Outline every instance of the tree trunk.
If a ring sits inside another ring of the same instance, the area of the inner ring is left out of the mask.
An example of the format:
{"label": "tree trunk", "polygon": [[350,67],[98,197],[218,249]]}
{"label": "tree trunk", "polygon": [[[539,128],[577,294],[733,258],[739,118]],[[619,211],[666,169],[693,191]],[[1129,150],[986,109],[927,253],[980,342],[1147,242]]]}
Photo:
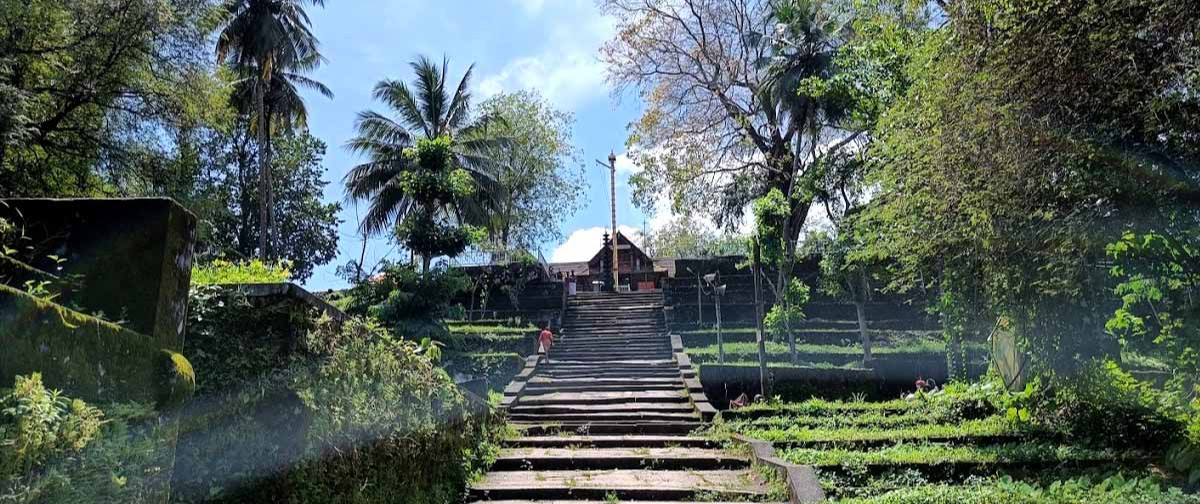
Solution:
{"label": "tree trunk", "polygon": [[754,242],[752,272],[754,276],[754,290],[757,350],[759,365],[760,389],[763,400],[769,399],[769,390],[766,353],[763,329],[763,305],[761,291],[761,255],[759,237],[755,236]]}
{"label": "tree trunk", "polygon": [[427,276],[429,274],[431,265],[432,255],[421,255],[422,265],[422,274]]}
{"label": "tree trunk", "polygon": [[785,331],[787,332],[789,344],[790,361],[794,366],[798,360],[795,335],[790,324],[790,306],[785,303],[784,319]]}
{"label": "tree trunk", "polygon": [[279,255],[276,249],[275,233],[276,227],[276,214],[274,206],[273,156],[273,142],[270,128],[271,124],[271,114],[274,112],[268,104],[264,121],[266,124],[266,132],[264,157],[266,164],[266,201],[267,217],[266,238],[268,257],[275,257]]}
{"label": "tree trunk", "polygon": [[872,359],[871,348],[871,341],[868,329],[865,313],[865,302],[868,290],[868,286],[865,273],[860,272],[861,287],[858,296],[856,296],[855,304],[859,330],[864,354],[864,364]]}
{"label": "tree trunk", "polygon": [[270,182],[269,175],[269,164],[266,143],[267,134],[266,125],[263,119],[265,112],[265,93],[262,87],[263,83],[259,81],[255,91],[256,106],[258,110],[257,130],[256,134],[260,149],[259,156],[259,225],[258,248],[258,258],[265,262],[267,258],[267,248],[269,219],[268,212],[269,204],[267,200]]}

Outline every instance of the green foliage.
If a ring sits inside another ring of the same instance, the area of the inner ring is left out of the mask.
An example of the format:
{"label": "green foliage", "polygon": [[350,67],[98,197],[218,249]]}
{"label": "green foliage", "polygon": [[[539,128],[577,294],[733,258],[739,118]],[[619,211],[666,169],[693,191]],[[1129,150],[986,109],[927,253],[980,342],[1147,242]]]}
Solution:
{"label": "green foliage", "polygon": [[419,273],[410,265],[389,264],[384,266],[379,278],[356,285],[351,291],[353,301],[348,312],[359,314],[368,314],[383,322],[395,335],[411,338],[433,337],[437,339],[445,339],[447,331],[443,321],[449,315],[452,300],[460,293],[467,290],[470,280],[461,270],[441,268]]}
{"label": "green foliage", "polygon": [[[262,197],[258,192],[257,180],[261,150],[250,139],[244,125],[231,120],[230,124],[212,125],[210,129],[199,128],[185,134],[192,140],[180,147],[185,150],[172,159],[154,163],[161,165],[135,188],[136,194],[173,197],[198,217],[196,252],[197,262],[207,262],[215,259],[252,258],[257,256],[257,239]],[[323,160],[326,149],[325,143],[304,130],[272,140],[273,215],[277,237],[268,257],[268,262],[289,261],[293,280],[302,282],[311,276],[314,267],[324,264],[336,257],[339,203],[322,202],[322,194],[327,184]]]}
{"label": "green foliage", "polygon": [[1173,397],[1133,378],[1112,361],[1089,367],[1075,385],[1060,388],[1050,395],[1044,395],[1033,403],[1033,422],[1064,433],[1069,440],[1086,445],[1118,448],[1136,446],[1151,450],[1160,450],[1181,440],[1184,430],[1182,411]]}
{"label": "green foliage", "polygon": [[41,373],[34,373],[28,376],[16,376],[14,388],[0,397],[0,448],[0,480],[27,473],[53,457],[80,452],[98,436],[104,414],[97,408],[77,399],[72,400],[57,390],[47,389],[42,382]]}
{"label": "green foliage", "polygon": [[268,264],[256,259],[245,261],[232,262],[222,259],[216,259],[206,264],[197,264],[193,266],[190,284],[200,286],[230,284],[276,283],[289,282],[292,278],[291,265],[288,261],[280,261],[273,264]]}
{"label": "green foliage", "polygon": [[[348,500],[354,502],[391,502],[438,503],[456,500],[472,477],[485,470],[494,454],[488,447],[499,434],[491,414],[467,402],[446,374],[419,345],[407,340],[395,340],[376,330],[371,338],[351,337],[321,365],[298,372],[293,382],[296,392],[314,415],[308,437],[308,453],[325,457],[315,463],[303,463],[290,472],[290,483],[300,489],[295,496],[300,501]],[[356,331],[352,322],[348,331]]]}
{"label": "green foliage", "polygon": [[479,105],[480,116],[498,118],[492,130],[508,144],[494,155],[500,163],[496,181],[502,189],[498,195],[501,201],[490,214],[487,225],[490,241],[505,250],[521,247],[532,249],[540,244],[561,239],[558,225],[578,208],[582,202],[587,184],[580,150],[572,145],[573,114],[556,109],[534,90],[497,94]]}
{"label": "green foliage", "polygon": [[[469,113],[471,106],[469,88],[471,73],[469,68],[456,87],[446,80],[447,61],[440,65],[423,56],[411,64],[416,77],[413,87],[420,91],[414,94],[409,85],[400,81],[385,79],[376,84],[374,96],[392,107],[396,120],[369,109],[360,113],[355,124],[357,134],[348,144],[351,150],[367,156],[368,160],[352,169],[345,179],[348,198],[359,200],[370,200],[370,208],[359,224],[363,234],[377,233],[393,226],[395,221],[408,221],[410,212],[416,212],[407,228],[423,234],[409,244],[409,234],[402,233],[397,237],[413,251],[456,255],[458,242],[446,243],[430,238],[437,236],[433,220],[450,227],[439,229],[450,235],[458,234],[463,243],[479,238],[477,232],[461,234],[462,229],[454,230],[451,224],[482,226],[488,224],[489,214],[503,197],[496,180],[497,154],[506,142],[496,136],[491,128],[498,120],[492,116],[474,117]],[[433,257],[422,255],[427,266]]]}
{"label": "green foliage", "polygon": [[[175,431],[173,422],[161,422],[151,405],[142,403],[114,403],[104,405],[103,420],[87,445],[79,450],[64,450],[38,467],[19,476],[2,482],[5,502],[20,503],[65,503],[88,502],[120,504],[162,503],[166,501],[171,464],[174,453]],[[98,409],[90,415],[100,415]]]}
{"label": "green foliage", "polygon": [[[297,502],[452,502],[472,476],[488,467],[499,428],[491,414],[468,401],[438,363],[440,342],[395,337],[376,323],[354,317],[340,324],[324,316],[317,318],[310,309],[250,305],[237,290],[193,292],[196,307],[195,360],[204,362],[201,396],[189,403],[183,414],[175,477],[176,501],[252,502],[270,500]],[[241,346],[228,345],[228,338],[241,338]]]}
{"label": "green foliage", "polygon": [[0,194],[28,196],[80,196],[110,194],[133,173],[141,169],[139,156],[148,152],[156,156],[172,147],[161,132],[195,117],[192,113],[207,108],[191,106],[204,100],[214,87],[209,65],[207,37],[221,6],[210,2],[180,2],[141,0],[107,3],[86,0],[52,1],[6,0],[0,3],[0,82]]}
{"label": "green foliage", "polygon": [[868,255],[880,254],[895,261],[892,288],[935,290],[949,337],[984,339],[994,326],[1015,333],[1032,356],[1032,372],[1069,381],[1091,357],[1115,352],[1098,322],[1105,318],[1106,279],[1097,274],[1106,247],[1130,227],[1140,228],[1157,221],[1191,189],[1166,175],[1195,157],[1195,142],[1181,140],[1191,128],[1175,118],[1189,115],[1197,97],[1177,90],[1194,87],[1196,76],[1190,69],[1196,50],[1191,40],[1199,21],[1185,1],[1118,0],[1107,2],[1017,2],[994,1],[946,3],[945,24],[919,38],[906,71],[913,85],[883,116],[873,134],[871,181],[879,183],[880,194],[864,213],[858,234]]}
{"label": "green foliage", "polygon": [[1011,443],[980,446],[959,446],[935,444],[900,444],[877,449],[860,451],[837,448],[829,449],[793,448],[782,451],[781,457],[793,463],[820,466],[859,465],[932,465],[954,463],[994,464],[998,462],[1017,463],[1042,461],[1063,462],[1086,460],[1110,460],[1124,457],[1135,458],[1143,454],[1133,451],[1105,451],[1041,443]]}
{"label": "green foliage", "polygon": [[1168,233],[1152,231],[1144,234],[1127,233],[1106,248],[1114,263],[1109,273],[1119,281],[1114,291],[1121,299],[1121,305],[1105,325],[1108,330],[1122,338],[1127,347],[1166,357],[1176,373],[1177,386],[1191,382],[1200,371],[1200,315],[1195,294],[1200,282],[1200,252],[1191,233]]}
{"label": "green foliage", "polygon": [[803,307],[810,299],[810,287],[799,279],[792,277],[789,281],[784,294],[783,302],[774,304],[764,318],[764,325],[767,330],[776,334],[787,334],[789,329],[805,319]]}
{"label": "green foliage", "polygon": [[1200,497],[1182,494],[1178,488],[1165,487],[1154,478],[1130,478],[1119,474],[1096,481],[1087,477],[1053,482],[1045,486],[1022,482],[1006,476],[992,480],[961,485],[936,484],[897,489],[872,497],[841,499],[836,502],[847,504],[946,504],[966,502],[981,504],[1062,504],[1112,502],[1132,504],[1179,504],[1200,502]]}
{"label": "green foliage", "polygon": [[[306,304],[299,305],[288,302],[254,305],[239,289],[217,285],[192,287],[189,296],[186,356],[197,371],[196,384],[198,393],[207,393],[269,373],[273,370],[288,366],[291,350],[309,351],[310,346],[302,336],[316,325],[315,309]],[[232,345],[228,342],[236,337],[242,345]],[[297,339],[306,344],[297,346]]]}
{"label": "green foliage", "polygon": [[647,238],[646,253],[653,257],[688,258],[733,255],[747,255],[747,237],[715,232],[690,214],[673,217],[665,227],[652,231]]}
{"label": "green foliage", "polygon": [[761,256],[764,264],[779,266],[785,255],[790,237],[784,236],[783,232],[791,213],[790,203],[784,193],[777,188],[773,188],[765,195],[755,200],[753,204],[753,214],[755,218],[755,228],[758,235],[761,239]]}
{"label": "green foliage", "polygon": [[396,236],[405,247],[427,259],[437,256],[456,256],[472,243],[478,241],[480,231],[472,226],[450,223],[441,215],[460,200],[467,198],[473,194],[475,189],[474,181],[468,172],[453,165],[452,143],[449,136],[440,136],[432,139],[423,138],[418,139],[415,146],[405,149],[404,154],[414,169],[400,173],[398,177],[400,188],[408,198],[412,198],[417,208],[406,213],[396,228]]}

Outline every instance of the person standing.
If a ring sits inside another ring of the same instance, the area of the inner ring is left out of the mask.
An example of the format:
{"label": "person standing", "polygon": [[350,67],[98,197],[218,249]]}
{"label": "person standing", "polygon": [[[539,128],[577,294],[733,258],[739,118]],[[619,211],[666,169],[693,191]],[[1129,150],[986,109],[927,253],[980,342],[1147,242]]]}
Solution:
{"label": "person standing", "polygon": [[554,342],[554,336],[548,325],[539,333],[539,348],[538,350],[539,354],[546,357],[546,362],[549,363],[549,352]]}

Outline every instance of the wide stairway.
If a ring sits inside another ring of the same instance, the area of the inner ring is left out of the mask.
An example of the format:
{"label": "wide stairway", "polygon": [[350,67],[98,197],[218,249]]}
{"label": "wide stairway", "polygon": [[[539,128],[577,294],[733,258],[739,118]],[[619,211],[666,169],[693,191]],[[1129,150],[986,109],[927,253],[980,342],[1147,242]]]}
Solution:
{"label": "wide stairway", "polygon": [[655,292],[628,293],[581,293],[570,300],[560,335],[548,358],[527,382],[523,393],[509,408],[509,419],[522,436],[507,440],[490,472],[471,488],[471,499],[482,502],[533,503],[672,501],[677,502],[753,501],[762,499],[767,489],[746,458],[728,453],[707,439],[689,435],[703,422],[690,401],[663,325],[661,293]]}

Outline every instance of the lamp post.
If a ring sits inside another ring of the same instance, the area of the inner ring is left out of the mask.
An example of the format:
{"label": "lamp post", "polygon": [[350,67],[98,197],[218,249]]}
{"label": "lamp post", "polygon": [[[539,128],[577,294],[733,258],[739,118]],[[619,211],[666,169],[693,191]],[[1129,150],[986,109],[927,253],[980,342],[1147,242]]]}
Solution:
{"label": "lamp post", "polygon": [[724,293],[726,289],[726,284],[714,285],[719,277],[718,273],[710,273],[704,275],[704,279],[712,289],[714,296],[715,314],[717,333],[718,359],[718,364],[724,364],[725,360],[723,346],[723,339],[721,317],[721,297]]}
{"label": "lamp post", "polygon": [[615,187],[615,164],[616,158],[615,153],[611,152],[608,158],[609,163],[606,165],[599,160],[595,161],[602,166],[609,168],[610,172],[610,205],[612,238],[612,269],[613,281],[612,286],[613,292],[617,292],[619,284],[619,273],[618,250],[616,210]]}

